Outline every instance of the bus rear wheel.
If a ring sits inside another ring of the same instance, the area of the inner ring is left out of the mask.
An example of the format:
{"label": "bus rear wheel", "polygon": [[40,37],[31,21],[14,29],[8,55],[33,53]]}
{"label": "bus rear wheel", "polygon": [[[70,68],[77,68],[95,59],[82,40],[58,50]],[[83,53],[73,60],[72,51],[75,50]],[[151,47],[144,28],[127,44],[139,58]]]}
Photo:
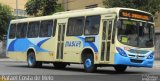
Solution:
{"label": "bus rear wheel", "polygon": [[58,69],[62,69],[66,67],[67,65],[68,64],[64,63],[55,62],[54,64],[53,62],[54,68]]}
{"label": "bus rear wheel", "polygon": [[114,68],[116,71],[117,72],[125,72],[125,71],[127,68],[127,66],[125,65],[115,65]]}
{"label": "bus rear wheel", "polygon": [[92,54],[87,54],[84,58],[83,62],[85,71],[91,73],[91,72],[95,72],[97,69],[97,67],[94,63],[94,58]]}
{"label": "bus rear wheel", "polygon": [[35,57],[35,53],[33,52],[29,52],[27,58],[28,67],[34,68],[37,67],[42,67],[42,62],[37,62]]}

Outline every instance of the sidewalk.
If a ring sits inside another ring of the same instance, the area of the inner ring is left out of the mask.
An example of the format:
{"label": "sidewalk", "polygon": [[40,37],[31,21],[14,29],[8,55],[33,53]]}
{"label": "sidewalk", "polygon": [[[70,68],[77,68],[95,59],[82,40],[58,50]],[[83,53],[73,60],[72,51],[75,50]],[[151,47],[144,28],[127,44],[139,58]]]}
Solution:
{"label": "sidewalk", "polygon": [[160,69],[160,60],[155,60],[154,63],[153,68],[158,69]]}
{"label": "sidewalk", "polygon": [[24,62],[26,61],[21,61],[13,59],[7,58],[0,58],[0,62]]}

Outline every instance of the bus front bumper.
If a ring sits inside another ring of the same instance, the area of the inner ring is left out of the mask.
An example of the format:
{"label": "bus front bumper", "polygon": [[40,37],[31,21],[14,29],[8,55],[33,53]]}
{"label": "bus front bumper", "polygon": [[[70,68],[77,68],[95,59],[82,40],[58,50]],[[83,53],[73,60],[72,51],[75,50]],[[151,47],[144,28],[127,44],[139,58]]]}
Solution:
{"label": "bus front bumper", "polygon": [[130,59],[132,58],[122,56],[118,53],[117,52],[114,56],[114,64],[117,65],[125,65],[135,67],[145,67],[152,68],[153,66],[154,58],[152,59],[145,59],[147,58],[139,59]]}

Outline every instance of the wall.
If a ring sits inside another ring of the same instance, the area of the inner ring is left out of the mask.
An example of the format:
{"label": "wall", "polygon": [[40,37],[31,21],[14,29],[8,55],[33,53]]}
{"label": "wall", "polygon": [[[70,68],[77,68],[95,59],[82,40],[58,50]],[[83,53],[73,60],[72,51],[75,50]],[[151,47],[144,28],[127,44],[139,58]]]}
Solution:
{"label": "wall", "polygon": [[58,0],[58,3],[62,4],[64,6],[65,10],[73,10],[80,9],[84,9],[88,6],[89,8],[89,6],[93,6],[96,5],[100,7],[104,7],[102,2],[104,1],[102,0]]}
{"label": "wall", "polygon": [[[25,11],[25,5],[28,0],[17,0],[18,2],[18,16],[22,16],[27,17],[27,13]],[[12,8],[13,14],[14,15],[16,16],[17,11],[16,8],[16,0],[0,0],[0,3],[10,6]]]}
{"label": "wall", "polygon": [[[13,9],[16,9],[16,0],[0,0],[0,4],[1,3],[8,5]],[[23,9],[24,11],[25,7],[24,8],[25,3],[29,0],[18,0],[18,7],[19,9]]]}

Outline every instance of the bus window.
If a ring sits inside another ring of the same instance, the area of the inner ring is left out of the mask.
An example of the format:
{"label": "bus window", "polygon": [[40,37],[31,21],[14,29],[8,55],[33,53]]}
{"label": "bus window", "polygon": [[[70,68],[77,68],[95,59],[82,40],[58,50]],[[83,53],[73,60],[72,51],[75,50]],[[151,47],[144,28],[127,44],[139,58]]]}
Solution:
{"label": "bus window", "polygon": [[15,38],[16,34],[16,24],[11,24],[10,28],[9,37],[11,39]]}
{"label": "bus window", "polygon": [[38,37],[39,28],[40,22],[30,22],[28,28],[28,30],[27,37],[30,38]]}
{"label": "bus window", "polygon": [[111,36],[112,26],[112,21],[109,21],[108,34],[108,40],[111,40]]}
{"label": "bus window", "polygon": [[103,24],[103,32],[102,39],[105,40],[106,38],[106,31],[107,21],[104,21]]}
{"label": "bus window", "polygon": [[116,27],[117,25],[116,19],[115,18],[114,23],[112,35],[112,44],[114,44],[115,40]]}
{"label": "bus window", "polygon": [[40,32],[39,36],[42,37],[50,37],[52,34],[53,20],[49,20],[45,21],[42,21],[41,24],[40,28]]}
{"label": "bus window", "polygon": [[17,24],[17,30],[16,37],[19,38],[25,38],[26,36],[26,34],[27,30],[26,32],[27,28],[27,23],[21,23]]}
{"label": "bus window", "polygon": [[54,38],[56,29],[57,21],[57,20],[54,20],[53,31],[52,29],[53,33],[52,32]]}
{"label": "bus window", "polygon": [[99,32],[100,20],[100,16],[99,15],[97,16],[89,16],[86,18],[85,27],[85,35],[97,35]]}
{"label": "bus window", "polygon": [[79,36],[83,34],[84,22],[84,17],[78,17],[74,18],[70,18],[68,23],[67,36]]}

